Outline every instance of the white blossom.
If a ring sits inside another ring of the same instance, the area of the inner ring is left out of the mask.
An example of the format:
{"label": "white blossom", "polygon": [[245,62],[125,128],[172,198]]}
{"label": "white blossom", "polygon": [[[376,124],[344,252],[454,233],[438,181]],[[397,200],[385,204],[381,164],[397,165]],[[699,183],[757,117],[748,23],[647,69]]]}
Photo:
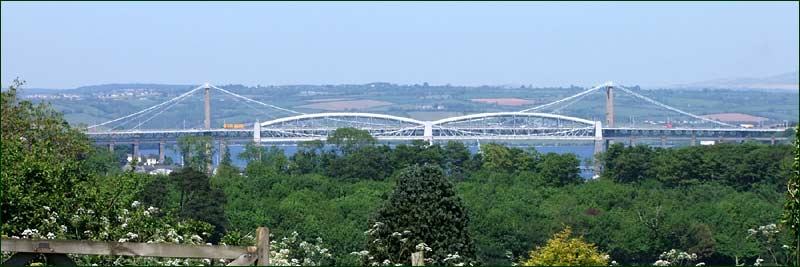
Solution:
{"label": "white blossom", "polygon": [[658,260],[652,265],[657,266],[669,266],[671,263],[668,261],[662,260]]}
{"label": "white blossom", "polygon": [[423,243],[420,243],[415,246],[417,252],[418,251],[432,251],[432,250],[427,244]]}
{"label": "white blossom", "polygon": [[140,206],[141,203],[138,201],[133,201],[133,204],[132,202],[131,207],[136,208],[139,206]]}
{"label": "white blossom", "polygon": [[37,237],[39,236],[39,232],[38,229],[25,229],[22,233],[21,235],[25,238],[33,237]]}

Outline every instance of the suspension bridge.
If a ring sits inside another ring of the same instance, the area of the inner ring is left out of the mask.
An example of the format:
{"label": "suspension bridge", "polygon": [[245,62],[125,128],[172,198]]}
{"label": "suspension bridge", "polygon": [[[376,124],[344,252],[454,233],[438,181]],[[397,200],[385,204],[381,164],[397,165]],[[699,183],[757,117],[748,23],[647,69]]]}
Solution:
{"label": "suspension bridge", "polygon": [[[142,143],[159,143],[159,162],[164,160],[165,144],[187,136],[207,136],[219,140],[220,150],[229,142],[282,143],[293,143],[312,140],[324,140],[337,128],[350,127],[365,130],[378,140],[393,141],[424,140],[430,142],[453,140],[555,140],[594,142],[595,154],[604,151],[611,142],[625,142],[631,145],[642,139],[655,139],[666,145],[669,140],[686,140],[691,145],[696,145],[698,140],[732,141],[753,140],[773,143],[787,139],[781,134],[786,129],[760,129],[744,128],[687,112],[652,99],[626,87],[607,82],[562,99],[518,111],[469,114],[432,121],[425,121],[404,117],[384,114],[349,112],[305,113],[265,103],[207,83],[194,88],[176,97],[134,113],[87,127],[87,134],[97,144],[108,145],[111,150],[117,144],[131,144],[134,156],[138,156],[138,146]],[[662,109],[691,118],[701,126],[671,128],[615,127],[614,114],[614,95],[618,91]],[[271,112],[286,114],[286,116],[262,121],[256,119],[249,127],[239,129],[211,128],[211,93],[212,89],[231,97],[250,107],[254,105]],[[141,127],[189,97],[203,90],[204,114],[203,128],[191,129],[145,129]],[[605,121],[596,121],[560,114],[560,110],[581,100],[595,92],[605,92]],[[126,130],[120,127],[129,124],[136,124]],[[546,113],[541,111],[553,108],[552,112]]]}

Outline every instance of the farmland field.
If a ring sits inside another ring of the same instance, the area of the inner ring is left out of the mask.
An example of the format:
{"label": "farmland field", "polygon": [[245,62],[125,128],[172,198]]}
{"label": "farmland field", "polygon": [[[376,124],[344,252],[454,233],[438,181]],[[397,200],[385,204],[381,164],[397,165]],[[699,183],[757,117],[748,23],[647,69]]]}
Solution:
{"label": "farmland field", "polygon": [[340,101],[320,102],[299,106],[298,108],[314,109],[323,110],[334,111],[355,110],[392,105],[392,103],[383,101],[371,100],[348,100],[346,101]]}

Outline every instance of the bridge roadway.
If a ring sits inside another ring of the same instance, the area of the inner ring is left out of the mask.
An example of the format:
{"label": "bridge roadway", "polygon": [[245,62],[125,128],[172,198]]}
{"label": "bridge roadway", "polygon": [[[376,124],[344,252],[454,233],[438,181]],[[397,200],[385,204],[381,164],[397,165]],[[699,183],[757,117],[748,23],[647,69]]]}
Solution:
{"label": "bridge roadway", "polygon": [[[589,128],[576,129],[572,128],[523,128],[517,129],[482,127],[464,127],[455,130],[467,133],[462,135],[445,134],[452,129],[434,127],[431,138],[426,138],[422,128],[416,128],[405,129],[409,135],[387,135],[386,133],[398,132],[399,128],[373,129],[366,129],[379,140],[395,141],[432,139],[433,141],[444,140],[579,140],[591,141],[596,140],[595,129]],[[602,140],[658,139],[703,140],[780,140],[787,140],[782,134],[786,129],[734,129],[712,128],[699,129],[687,128],[602,128]],[[229,142],[248,142],[255,141],[255,131],[251,129],[165,129],[161,130],[131,130],[107,132],[90,132],[86,134],[97,144],[128,143],[141,142],[145,143],[168,142],[174,142],[184,136],[209,136],[216,140],[224,139]],[[260,142],[264,143],[295,142],[314,140],[324,140],[328,134],[335,130],[331,128],[307,129],[269,129],[263,128],[260,133]],[[547,134],[562,131],[576,131],[574,135],[553,135]]]}
{"label": "bridge roadway", "polygon": [[[632,145],[641,139],[659,139],[662,146],[666,145],[668,139],[689,140],[690,145],[696,145],[698,140],[732,141],[751,140],[768,141],[772,144],[787,139],[783,133],[785,129],[734,129],[712,128],[705,129],[671,128],[602,128],[601,123],[596,121],[593,126],[574,128],[540,127],[502,128],[484,126],[480,127],[461,126],[457,128],[431,127],[429,123],[426,127],[399,127],[366,128],[376,139],[386,141],[426,140],[430,142],[444,140],[496,140],[515,141],[538,140],[555,140],[589,142],[594,142],[595,155],[605,150],[612,140],[626,142]],[[230,143],[293,143],[312,140],[323,140],[336,129],[331,127],[315,128],[263,128],[258,124],[252,129],[188,129],[166,130],[133,130],[106,132],[89,132],[87,136],[97,144],[106,145],[113,151],[115,144],[130,144],[135,158],[139,155],[139,144],[144,143],[158,143],[160,163],[165,160],[166,143],[173,143],[185,136],[208,136],[220,142],[220,149]]]}

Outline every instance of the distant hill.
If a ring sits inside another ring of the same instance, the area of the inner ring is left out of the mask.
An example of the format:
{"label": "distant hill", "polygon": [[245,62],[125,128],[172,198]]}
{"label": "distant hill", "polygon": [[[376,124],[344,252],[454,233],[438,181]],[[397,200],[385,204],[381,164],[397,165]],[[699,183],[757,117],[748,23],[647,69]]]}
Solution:
{"label": "distant hill", "polygon": [[137,83],[121,83],[117,84],[106,84],[83,86],[77,88],[65,89],[39,88],[27,88],[23,87],[22,94],[55,94],[62,93],[85,94],[109,92],[117,90],[140,89],[148,89],[167,92],[172,91],[183,91],[198,85],[181,85],[159,84]]}
{"label": "distant hill", "polygon": [[762,89],[785,90],[800,90],[800,74],[796,71],[771,76],[756,78],[740,78],[718,79],[686,84],[676,85],[675,88],[694,89],[701,89],[705,88],[720,89]]}

